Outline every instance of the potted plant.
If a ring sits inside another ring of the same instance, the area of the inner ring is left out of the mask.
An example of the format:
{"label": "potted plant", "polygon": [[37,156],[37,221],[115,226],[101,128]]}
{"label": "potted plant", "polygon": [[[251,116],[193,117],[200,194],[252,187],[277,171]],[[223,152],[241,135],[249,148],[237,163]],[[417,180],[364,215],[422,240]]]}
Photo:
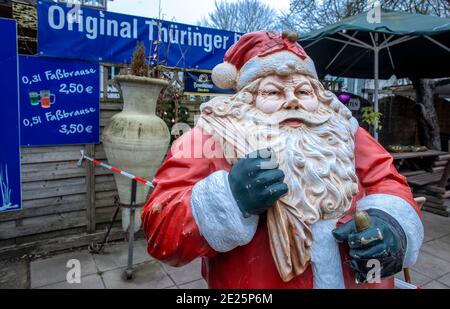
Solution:
{"label": "potted plant", "polygon": [[378,112],[374,112],[373,107],[365,107],[361,109],[362,115],[362,120],[363,122],[368,124],[369,126],[369,133],[370,131],[373,136],[375,129],[375,124],[377,121],[378,125],[378,132],[381,132],[382,128],[381,121],[382,113]]}
{"label": "potted plant", "polygon": [[[124,102],[123,111],[113,116],[103,133],[103,142],[107,158],[110,164],[135,175],[151,180],[166,155],[170,139],[170,134],[167,126],[163,120],[155,115],[157,100],[162,89],[170,84],[167,80],[149,77],[149,66],[146,61],[145,47],[143,43],[137,45],[127,74],[121,74],[115,77],[115,81],[120,88]],[[120,203],[124,205],[131,205],[131,180],[118,174],[114,175],[118,190]],[[136,205],[144,205],[149,192],[149,186],[137,185]],[[122,223],[124,231],[128,230],[130,219],[130,210],[122,207]],[[139,230],[141,223],[140,212],[135,212],[135,231]]]}

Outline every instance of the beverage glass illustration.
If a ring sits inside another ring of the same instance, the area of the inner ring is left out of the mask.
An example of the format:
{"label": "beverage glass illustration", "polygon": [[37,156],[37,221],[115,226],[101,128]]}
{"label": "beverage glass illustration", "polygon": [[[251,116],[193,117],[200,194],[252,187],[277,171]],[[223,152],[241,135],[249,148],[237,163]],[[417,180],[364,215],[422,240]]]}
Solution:
{"label": "beverage glass illustration", "polygon": [[35,92],[30,92],[29,94],[30,104],[33,106],[38,106],[40,102],[39,97],[39,93]]}
{"label": "beverage glass illustration", "polygon": [[53,94],[48,90],[42,90],[44,91],[40,91],[41,101],[41,107],[44,108],[50,108],[56,101],[56,96]]}

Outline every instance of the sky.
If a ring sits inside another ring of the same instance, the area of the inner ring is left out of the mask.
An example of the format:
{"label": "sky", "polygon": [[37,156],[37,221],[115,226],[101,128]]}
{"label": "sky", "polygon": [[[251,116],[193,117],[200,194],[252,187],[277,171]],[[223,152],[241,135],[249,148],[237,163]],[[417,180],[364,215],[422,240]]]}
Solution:
{"label": "sky", "polygon": [[[108,11],[132,15],[154,18],[158,18],[158,14],[159,2],[161,2],[161,19],[175,21],[181,23],[196,25],[199,20],[203,17],[205,17],[214,10],[214,0],[130,0],[114,0],[112,1],[108,1]],[[289,0],[260,0],[264,3],[272,7],[278,11],[287,11],[289,8]],[[234,2],[235,0],[227,0]]]}

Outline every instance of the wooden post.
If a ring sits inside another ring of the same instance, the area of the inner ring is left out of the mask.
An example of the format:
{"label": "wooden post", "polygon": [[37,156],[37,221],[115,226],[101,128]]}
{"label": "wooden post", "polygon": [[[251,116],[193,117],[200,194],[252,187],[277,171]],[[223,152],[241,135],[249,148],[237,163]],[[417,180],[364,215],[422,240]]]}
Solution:
{"label": "wooden post", "polygon": [[108,73],[109,67],[105,64],[103,64],[103,98],[101,99],[107,100],[108,98]]}
{"label": "wooden post", "polygon": [[404,277],[406,282],[408,283],[412,283],[412,281],[410,271],[408,268],[405,268],[403,269],[404,273]]}
{"label": "wooden post", "polygon": [[446,188],[447,183],[450,175],[450,160],[449,160],[443,172],[443,173],[442,177],[439,182],[438,187],[445,188]]}
{"label": "wooden post", "polygon": [[[86,166],[86,206],[87,228],[87,232],[91,234],[96,232],[96,217],[95,194],[95,166],[89,162],[85,162]],[[95,153],[95,145],[85,145],[85,154],[88,156],[93,157]]]}

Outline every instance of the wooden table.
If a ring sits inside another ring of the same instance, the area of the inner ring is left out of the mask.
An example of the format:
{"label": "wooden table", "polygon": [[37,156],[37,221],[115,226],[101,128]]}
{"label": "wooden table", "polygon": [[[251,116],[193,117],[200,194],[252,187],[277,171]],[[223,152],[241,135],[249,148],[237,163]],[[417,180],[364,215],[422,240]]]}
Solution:
{"label": "wooden table", "polygon": [[446,152],[431,150],[423,152],[391,153],[394,159],[394,163],[401,174],[406,177],[409,184],[412,187],[415,197],[422,197],[426,198],[426,202],[423,208],[424,209],[437,214],[449,217],[450,213],[447,209],[446,199],[450,198],[450,191],[447,186],[450,173],[450,153]]}
{"label": "wooden table", "polygon": [[418,152],[390,153],[394,159],[394,163],[399,172],[405,176],[412,176],[427,172],[437,172],[443,169],[442,167],[446,162],[437,163],[440,165],[436,165],[436,162],[443,160],[447,160],[450,158],[450,154],[446,152],[439,151],[433,150],[426,150],[428,151]]}

